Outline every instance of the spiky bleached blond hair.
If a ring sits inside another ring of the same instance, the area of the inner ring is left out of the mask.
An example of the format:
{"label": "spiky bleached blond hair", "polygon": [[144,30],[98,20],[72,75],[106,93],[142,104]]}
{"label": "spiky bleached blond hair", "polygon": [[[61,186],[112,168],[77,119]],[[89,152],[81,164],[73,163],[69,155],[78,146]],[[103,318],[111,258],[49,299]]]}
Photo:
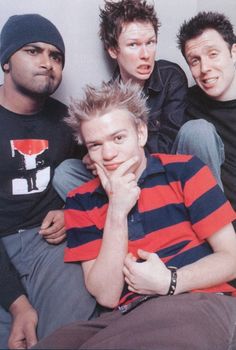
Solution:
{"label": "spiky bleached blond hair", "polygon": [[97,88],[88,84],[84,89],[84,98],[80,99],[71,99],[71,102],[69,106],[69,116],[65,120],[67,124],[71,127],[76,140],[79,144],[83,144],[83,137],[81,133],[81,122],[97,117],[101,116],[115,109],[123,110],[127,110],[135,125],[137,125],[141,122],[147,124],[149,110],[146,105],[146,98],[144,95],[140,86],[129,81],[126,83],[120,82],[117,80],[112,83],[107,83],[103,82],[101,86]]}

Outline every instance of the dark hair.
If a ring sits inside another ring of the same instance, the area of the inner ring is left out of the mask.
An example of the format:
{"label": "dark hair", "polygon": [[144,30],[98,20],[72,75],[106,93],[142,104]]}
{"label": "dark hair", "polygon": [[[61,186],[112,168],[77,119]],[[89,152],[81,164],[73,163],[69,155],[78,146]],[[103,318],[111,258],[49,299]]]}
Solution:
{"label": "dark hair", "polygon": [[136,21],[143,22],[150,22],[154,29],[156,36],[160,25],[153,5],[148,5],[146,0],[125,0],[117,1],[109,1],[105,0],[105,4],[104,9],[100,9],[100,29],[99,34],[102,41],[106,50],[110,48],[118,49],[118,39],[121,32],[124,24]]}
{"label": "dark hair", "polygon": [[191,39],[195,38],[199,36],[207,29],[213,29],[217,31],[221,35],[224,40],[229,46],[230,49],[236,41],[236,37],[233,31],[233,26],[228,18],[223,14],[215,12],[199,12],[196,16],[192,17],[189,21],[185,21],[180,28],[179,32],[177,36],[178,42],[178,46],[185,58],[185,46],[187,41]]}

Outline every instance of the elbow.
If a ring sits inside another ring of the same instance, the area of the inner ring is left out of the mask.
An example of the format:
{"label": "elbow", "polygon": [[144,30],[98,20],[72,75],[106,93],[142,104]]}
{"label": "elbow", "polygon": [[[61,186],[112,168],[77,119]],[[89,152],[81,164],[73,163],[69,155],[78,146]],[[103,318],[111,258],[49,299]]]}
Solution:
{"label": "elbow", "polygon": [[109,290],[105,289],[107,288],[103,288],[100,290],[95,289],[90,289],[87,287],[88,290],[94,297],[99,304],[104,307],[113,309],[117,307],[119,303],[120,296],[121,295],[117,293],[117,295],[109,293]]}
{"label": "elbow", "polygon": [[113,309],[117,307],[119,303],[121,292],[120,288],[115,290],[111,290],[111,288],[107,287],[107,284],[96,284],[90,282],[92,281],[87,278],[86,280],[85,278],[85,284],[87,289],[91,295],[93,295],[96,300],[101,306]]}
{"label": "elbow", "polygon": [[115,298],[110,296],[102,295],[101,296],[97,296],[97,298],[95,295],[95,297],[98,303],[102,306],[108,308],[113,309],[117,307],[119,303],[119,298]]}

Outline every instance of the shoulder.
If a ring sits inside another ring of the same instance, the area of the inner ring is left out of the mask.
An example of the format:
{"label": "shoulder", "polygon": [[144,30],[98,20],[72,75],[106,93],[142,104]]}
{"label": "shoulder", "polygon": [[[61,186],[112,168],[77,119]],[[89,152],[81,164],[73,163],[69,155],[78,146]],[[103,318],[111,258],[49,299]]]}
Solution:
{"label": "shoulder", "polygon": [[166,175],[170,182],[175,181],[180,181],[184,185],[187,181],[198,173],[202,168],[206,167],[204,163],[197,157],[192,155],[173,154],[155,154],[153,156],[159,159],[165,170]]}
{"label": "shoulder", "polygon": [[176,63],[169,61],[160,59],[162,60],[156,60],[154,70],[159,70],[160,74],[170,74],[178,76],[180,76],[185,79],[187,79],[184,70]]}
{"label": "shoulder", "polygon": [[190,116],[191,117],[199,119],[200,118],[206,118],[206,113],[209,109],[211,102],[210,100],[204,92],[196,85],[194,85],[188,89],[187,99],[188,103],[187,112]]}
{"label": "shoulder", "polygon": [[66,117],[68,112],[68,107],[63,103],[58,100],[51,97],[50,97],[46,100],[45,105],[43,111],[49,113],[53,116],[55,115],[56,116],[62,118]]}
{"label": "shoulder", "polygon": [[100,185],[100,181],[98,177],[95,178],[83,184],[78,187],[75,188],[68,193],[68,197],[70,198],[74,197],[78,195],[80,196],[81,195],[87,194],[89,195],[95,192],[96,190]]}

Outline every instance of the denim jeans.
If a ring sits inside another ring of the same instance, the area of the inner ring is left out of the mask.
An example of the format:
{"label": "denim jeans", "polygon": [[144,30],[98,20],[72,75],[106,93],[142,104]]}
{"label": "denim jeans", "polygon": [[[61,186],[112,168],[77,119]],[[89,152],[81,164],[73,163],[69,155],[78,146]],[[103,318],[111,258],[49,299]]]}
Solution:
{"label": "denim jeans", "polygon": [[223,189],[221,178],[221,166],[225,159],[224,145],[213,124],[201,119],[189,121],[182,126],[178,133],[172,149],[172,154],[191,154],[196,156],[210,168],[216,179],[220,187]]}
{"label": "denim jeans", "polygon": [[[64,263],[63,259],[65,246],[65,241],[57,245],[49,244],[42,238],[38,232],[40,227],[24,230],[22,230],[17,233],[1,238],[3,243],[10,258],[20,274],[21,280],[25,287],[30,301],[38,313],[39,318],[37,330],[38,339],[42,339],[56,329],[61,326],[76,320],[88,320],[95,315],[96,301],[88,292],[85,286],[81,265],[77,263]],[[6,349],[12,320],[10,314],[0,307],[0,349]]]}
{"label": "denim jeans", "polygon": [[78,159],[68,159],[64,161],[56,168],[53,180],[53,185],[55,189],[62,199],[65,201],[68,192],[77,187],[90,180],[94,177],[92,173],[88,170],[86,168],[82,161]]}

